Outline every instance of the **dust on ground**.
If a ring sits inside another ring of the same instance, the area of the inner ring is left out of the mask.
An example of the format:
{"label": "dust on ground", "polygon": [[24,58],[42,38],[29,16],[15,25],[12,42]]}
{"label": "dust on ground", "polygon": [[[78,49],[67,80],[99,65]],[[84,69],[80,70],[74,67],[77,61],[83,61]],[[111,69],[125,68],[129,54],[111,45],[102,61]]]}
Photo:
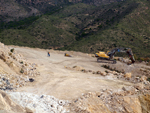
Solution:
{"label": "dust on ground", "polygon": [[[99,75],[94,74],[90,73],[85,73],[78,71],[73,70],[69,70],[65,68],[66,66],[70,67],[77,66],[84,67],[84,69],[88,70],[105,72],[106,69],[102,67],[103,63],[100,63],[96,62],[96,58],[94,58],[87,54],[78,52],[59,51],[49,50],[34,48],[23,47],[11,46],[12,47],[19,53],[23,55],[28,61],[34,63],[38,65],[37,68],[41,75],[36,77],[35,82],[28,84],[29,85],[18,89],[17,91],[23,92],[21,91],[37,94],[44,94],[53,96],[60,99],[67,100],[71,100],[79,97],[81,94],[89,92],[100,91],[100,89],[106,88],[114,90],[116,90],[123,87],[124,86],[129,86],[133,84],[131,83],[115,79],[108,79]],[[72,57],[65,57],[64,54],[66,52],[72,55]],[[48,50],[49,51],[51,56],[49,58],[47,55]]]}

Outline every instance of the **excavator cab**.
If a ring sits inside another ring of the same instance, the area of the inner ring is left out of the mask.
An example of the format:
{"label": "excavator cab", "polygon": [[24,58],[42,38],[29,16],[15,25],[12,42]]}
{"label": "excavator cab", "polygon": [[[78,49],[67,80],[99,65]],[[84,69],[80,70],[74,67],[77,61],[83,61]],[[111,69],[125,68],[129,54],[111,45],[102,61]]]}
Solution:
{"label": "excavator cab", "polygon": [[108,51],[107,53],[100,51],[97,53],[95,53],[95,57],[97,57],[97,62],[100,62],[101,60],[113,61],[113,63],[116,63],[116,60],[112,60],[109,58],[111,57],[107,55]]}
{"label": "excavator cab", "polygon": [[104,52],[100,51],[97,53],[95,53],[95,57],[100,57],[105,58],[109,58],[109,56]]}

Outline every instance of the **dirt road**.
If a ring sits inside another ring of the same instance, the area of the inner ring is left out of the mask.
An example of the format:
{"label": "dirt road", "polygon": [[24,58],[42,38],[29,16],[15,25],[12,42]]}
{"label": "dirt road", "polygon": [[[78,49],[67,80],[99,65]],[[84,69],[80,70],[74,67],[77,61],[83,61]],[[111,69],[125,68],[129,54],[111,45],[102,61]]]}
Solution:
{"label": "dirt road", "polygon": [[35,49],[33,49],[25,47],[19,47],[13,46],[13,47],[17,52],[22,54],[27,60],[38,65],[37,69],[38,69],[41,75],[37,77],[36,76],[35,82],[31,83],[27,86],[18,89],[18,91],[22,91],[27,92],[38,94],[45,94],[53,96],[59,99],[70,100],[71,100],[80,96],[84,93],[95,91],[100,91],[100,89],[105,88],[103,89],[107,88],[116,90],[124,86],[125,85],[129,86],[132,83],[125,82],[119,81],[121,80],[109,79],[107,78],[102,76],[90,73],[84,73],[80,71],[66,69],[65,66],[70,67],[76,66],[80,66],[88,70],[98,71],[99,70],[103,72],[105,70],[102,66],[101,68],[102,63],[97,63],[95,58],[89,56],[89,55],[78,52],[67,52],[68,53],[72,55],[72,57],[65,57],[64,54],[66,51],[59,51],[49,50],[52,56],[48,57],[47,54],[48,50],[40,49],[33,48]]}

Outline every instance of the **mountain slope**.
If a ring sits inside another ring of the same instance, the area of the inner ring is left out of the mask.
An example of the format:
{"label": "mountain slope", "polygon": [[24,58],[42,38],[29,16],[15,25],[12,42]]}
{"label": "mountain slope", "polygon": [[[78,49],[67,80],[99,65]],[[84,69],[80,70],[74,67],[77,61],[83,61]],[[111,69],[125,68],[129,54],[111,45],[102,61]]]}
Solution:
{"label": "mountain slope", "polygon": [[[112,48],[119,47],[131,47],[136,55],[139,56],[143,57],[150,56],[149,50],[150,46],[150,33],[149,35],[150,29],[149,30],[150,20],[150,15],[149,17],[150,12],[148,6],[149,8],[149,2],[147,1],[134,1],[136,2],[132,2],[131,4],[128,2],[127,8],[123,6],[119,7],[126,10],[122,13],[124,14],[122,15],[119,14],[115,16],[117,17],[113,17],[108,20],[106,20],[106,23],[102,24],[96,28],[92,26],[89,26],[85,29],[83,29],[82,33],[83,34],[78,37],[76,37],[80,40],[73,43],[73,44],[63,49],[75,50],[79,51],[78,50],[86,52],[95,52],[99,50],[105,51],[107,50],[111,50]],[[93,30],[91,32],[87,32],[88,29],[90,31],[92,28],[93,27]],[[134,8],[133,7],[134,5],[136,7]],[[131,8],[132,8],[134,9],[132,10]],[[119,9],[119,11],[118,14],[120,11]],[[96,23],[95,26],[97,25]],[[120,20],[119,18],[120,16]]]}
{"label": "mountain slope", "polygon": [[85,52],[89,52],[93,53],[99,50],[104,51],[109,50],[116,47],[131,47],[136,55],[142,57],[150,57],[149,49],[150,47],[150,35],[149,31],[150,19],[150,15],[149,17],[150,12],[148,7],[150,6],[149,1],[143,0],[145,1],[139,0],[126,0],[128,1],[117,2],[105,5],[98,6],[81,3],[71,5],[62,7],[61,9],[54,13],[41,16],[32,21],[31,24],[24,26],[24,24],[19,24],[15,23],[15,27],[8,27],[11,25],[7,24],[5,30],[0,33],[0,41],[6,44],[10,44],[35,47],[46,48],[52,48],[57,49],[61,48],[63,50],[67,49],[68,50],[73,50]]}
{"label": "mountain slope", "polygon": [[59,9],[65,5],[68,5],[78,3],[94,4],[95,5],[109,4],[109,3],[121,1],[121,0],[89,0],[85,1],[85,0],[53,0],[1,0],[0,3],[0,22],[4,21],[5,22],[13,21],[16,20],[20,20],[27,17],[49,13],[53,12]]}
{"label": "mountain slope", "polygon": [[9,22],[7,21],[12,21],[27,17],[32,16],[34,14],[39,14],[40,12],[36,9],[34,7],[30,7],[24,6],[20,4],[14,0],[1,0],[0,3],[0,22],[4,21]]}

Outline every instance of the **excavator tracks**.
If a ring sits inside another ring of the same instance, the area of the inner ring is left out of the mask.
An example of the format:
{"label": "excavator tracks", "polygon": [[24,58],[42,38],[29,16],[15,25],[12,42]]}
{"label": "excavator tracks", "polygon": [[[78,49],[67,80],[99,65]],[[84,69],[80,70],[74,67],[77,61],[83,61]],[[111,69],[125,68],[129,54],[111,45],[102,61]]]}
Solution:
{"label": "excavator tracks", "polygon": [[111,60],[106,58],[100,57],[98,57],[97,60],[97,62],[102,63],[107,63],[116,64],[118,62],[115,60]]}

